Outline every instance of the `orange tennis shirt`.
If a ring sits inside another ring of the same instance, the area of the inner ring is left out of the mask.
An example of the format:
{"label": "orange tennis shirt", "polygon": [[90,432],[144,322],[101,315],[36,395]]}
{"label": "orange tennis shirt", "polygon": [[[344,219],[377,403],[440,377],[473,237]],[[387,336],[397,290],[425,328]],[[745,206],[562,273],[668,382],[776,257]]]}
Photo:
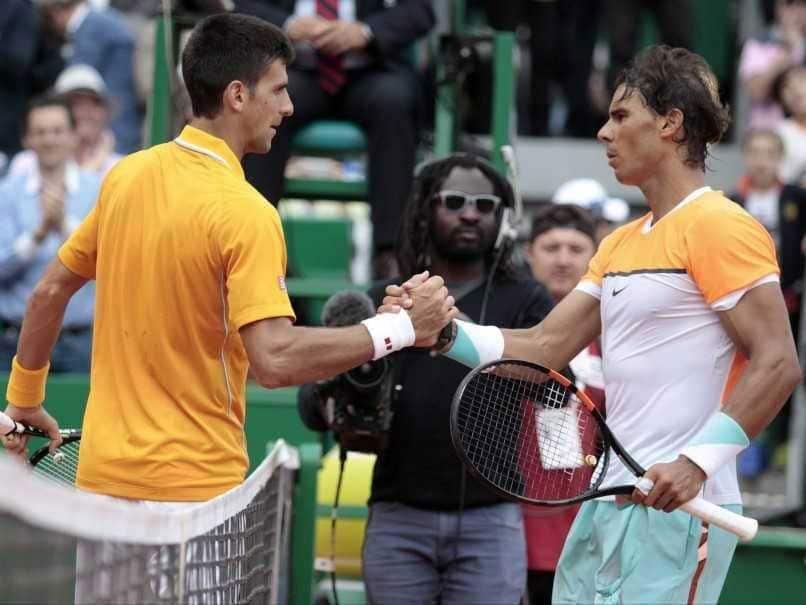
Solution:
{"label": "orange tennis shirt", "polygon": [[77,485],[82,489],[124,498],[173,501],[197,501],[209,499],[243,482],[248,466],[244,431],[247,358],[238,329],[261,318],[295,317],[285,288],[286,248],[280,220],[276,210],[246,181],[239,161],[223,140],[188,126],[177,139],[122,159],[104,181],[96,207],[59,251],[59,258],[69,270],[97,282],[90,390],[84,421]]}

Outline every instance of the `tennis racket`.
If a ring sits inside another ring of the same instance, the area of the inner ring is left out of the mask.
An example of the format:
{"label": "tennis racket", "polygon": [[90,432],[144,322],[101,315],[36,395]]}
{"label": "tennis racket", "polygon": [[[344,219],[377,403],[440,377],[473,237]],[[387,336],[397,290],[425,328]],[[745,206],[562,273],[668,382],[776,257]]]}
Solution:
{"label": "tennis racket", "polygon": [[[452,403],[450,427],[454,448],[469,470],[477,479],[505,497],[532,504],[549,505],[564,505],[610,495],[630,495],[636,487],[647,494],[654,484],[644,476],[646,470],[627,453],[608,427],[602,414],[593,402],[567,378],[555,371],[527,361],[504,359],[480,366],[467,375],[458,388]],[[696,497],[680,507],[704,521],[736,534],[743,542],[752,539],[757,532],[758,522]],[[613,452],[637,478],[637,483],[600,489]]]}
{"label": "tennis racket", "polygon": [[[59,431],[63,440],[60,446],[52,453],[47,445],[38,448],[29,458],[29,462],[38,474],[55,481],[73,486],[75,482],[81,436],[81,429],[64,429]],[[17,422],[4,413],[0,412],[0,434],[7,436],[15,433],[37,437],[48,438],[47,434],[40,430]]]}

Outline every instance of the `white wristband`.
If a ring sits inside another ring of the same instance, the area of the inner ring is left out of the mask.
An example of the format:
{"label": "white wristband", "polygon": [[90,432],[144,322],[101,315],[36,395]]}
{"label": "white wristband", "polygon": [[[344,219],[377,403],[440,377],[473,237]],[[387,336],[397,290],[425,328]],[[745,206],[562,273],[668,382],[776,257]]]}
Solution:
{"label": "white wristband", "polygon": [[730,460],[734,459],[749,443],[748,438],[743,429],[733,418],[720,411],[713,415],[685,448],[680,453],[702,469],[709,479],[721,467]]}
{"label": "white wristband", "polygon": [[410,317],[404,309],[396,313],[380,313],[361,322],[367,329],[373,342],[374,350],[373,361],[414,344],[416,336]]}
{"label": "white wristband", "polygon": [[494,326],[483,326],[460,320],[454,320],[456,324],[456,337],[451,347],[443,355],[472,368],[485,363],[501,359],[504,352],[505,344],[502,331]]}

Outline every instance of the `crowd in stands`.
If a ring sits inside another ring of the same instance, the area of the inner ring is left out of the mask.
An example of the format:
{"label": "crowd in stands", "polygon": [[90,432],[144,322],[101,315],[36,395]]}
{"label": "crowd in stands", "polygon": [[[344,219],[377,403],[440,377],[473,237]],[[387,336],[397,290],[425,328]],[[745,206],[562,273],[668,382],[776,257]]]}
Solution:
{"label": "crowd in stands", "polygon": [[[3,0],[0,4],[0,204],[0,371],[9,369],[29,293],[62,242],[92,208],[106,175],[123,156],[144,146],[144,118],[151,85],[153,18],[162,2],[126,0]],[[374,232],[374,277],[395,276],[398,229],[411,193],[428,102],[411,58],[411,47],[436,25],[432,0],[385,1],[381,0],[224,0],[186,4],[207,10],[232,9],[258,16],[284,29],[296,47],[297,60],[287,71],[295,114],[280,127],[268,155],[248,157],[244,163],[248,180],[275,205],[283,197],[284,175],[294,134],[318,118],[331,117],[358,122],[368,140],[368,195]],[[748,107],[732,130],[733,142],[741,147],[745,171],[730,195],[769,230],[777,246],[782,285],[796,338],[800,321],[806,236],[806,0],[757,0],[764,25],[755,35],[737,42],[734,64],[737,84],[733,105]],[[520,27],[529,98],[517,118],[519,135],[593,138],[604,119],[615,73],[628,62],[638,47],[638,16],[648,9],[662,42],[694,49],[694,0],[521,0]],[[623,200],[609,196],[601,184],[580,173],[540,206],[520,256],[523,272],[543,283],[557,302],[577,283],[602,238],[631,217],[631,207]],[[525,510],[530,591],[536,603],[545,601],[554,565],[575,509],[553,511]],[[88,372],[92,330],[93,289],[87,286],[69,307],[50,371]],[[601,384],[601,359],[594,341],[573,370],[579,382],[594,393]],[[772,455],[766,440],[740,462],[740,471],[753,478],[766,468]],[[467,3],[483,10],[484,2]]]}

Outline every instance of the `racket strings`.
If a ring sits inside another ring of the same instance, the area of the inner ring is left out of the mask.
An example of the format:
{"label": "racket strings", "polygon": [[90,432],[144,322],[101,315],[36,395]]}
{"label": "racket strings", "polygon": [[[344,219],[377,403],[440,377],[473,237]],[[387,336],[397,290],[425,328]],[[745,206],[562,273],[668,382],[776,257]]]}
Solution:
{"label": "racket strings", "polygon": [[466,386],[457,409],[457,423],[462,447],[472,466],[494,485],[511,494],[529,499],[548,502],[575,498],[595,487],[600,481],[606,461],[597,422],[590,415],[573,392],[563,384],[534,368],[515,364],[500,364],[493,372],[477,374]]}
{"label": "racket strings", "polygon": [[66,442],[53,453],[48,453],[38,461],[34,466],[35,472],[45,477],[61,483],[73,486],[75,483],[76,472],[78,463],[80,442],[79,440]]}

